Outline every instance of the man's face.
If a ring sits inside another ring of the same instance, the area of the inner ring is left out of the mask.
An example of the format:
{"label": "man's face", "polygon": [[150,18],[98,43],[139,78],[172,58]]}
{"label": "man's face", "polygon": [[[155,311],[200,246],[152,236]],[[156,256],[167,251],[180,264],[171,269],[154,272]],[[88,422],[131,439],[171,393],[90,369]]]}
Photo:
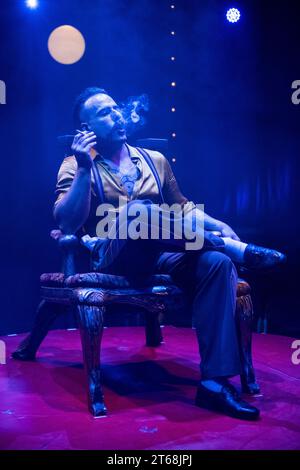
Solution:
{"label": "man's face", "polygon": [[97,136],[99,144],[105,143],[106,145],[125,142],[127,138],[125,126],[125,121],[116,102],[109,96],[105,94],[97,94],[88,99],[85,103],[81,115],[81,120],[83,125],[86,124],[89,131],[93,131]]}

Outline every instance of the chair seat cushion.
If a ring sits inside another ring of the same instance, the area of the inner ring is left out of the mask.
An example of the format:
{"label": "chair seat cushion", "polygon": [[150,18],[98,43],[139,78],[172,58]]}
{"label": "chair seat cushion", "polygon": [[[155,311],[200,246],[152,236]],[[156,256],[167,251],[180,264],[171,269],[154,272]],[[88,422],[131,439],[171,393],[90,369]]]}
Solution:
{"label": "chair seat cushion", "polygon": [[93,272],[91,273],[76,274],[68,277],[65,281],[66,286],[71,287],[92,287],[115,288],[120,288],[133,287],[134,285],[145,286],[168,285],[175,284],[172,280],[171,276],[161,274],[153,275],[146,280],[141,282],[135,281],[134,284],[131,280],[124,276],[115,275]]}
{"label": "chair seat cushion", "polygon": [[[156,274],[152,276],[146,281],[144,283],[134,284],[127,277],[93,272],[89,273],[80,273],[67,277],[62,273],[45,273],[40,276],[41,285],[45,287],[66,287],[73,288],[80,287],[89,287],[113,289],[127,288],[132,287],[147,286],[170,285],[174,284],[171,276],[166,274]],[[237,297],[238,297],[250,294],[251,290],[250,285],[245,281],[239,278],[237,288]]]}
{"label": "chair seat cushion", "polygon": [[45,287],[89,287],[113,289],[127,288],[135,286],[147,286],[170,285],[174,284],[174,283],[170,275],[158,274],[152,276],[143,282],[136,282],[134,283],[126,277],[122,276],[99,273],[92,272],[90,273],[81,273],[66,277],[61,273],[45,273],[40,276],[41,285]]}

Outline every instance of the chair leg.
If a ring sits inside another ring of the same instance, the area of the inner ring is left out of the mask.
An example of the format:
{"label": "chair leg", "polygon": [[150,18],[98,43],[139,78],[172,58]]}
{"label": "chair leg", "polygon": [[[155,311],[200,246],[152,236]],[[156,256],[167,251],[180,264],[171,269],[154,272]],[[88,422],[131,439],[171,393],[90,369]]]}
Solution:
{"label": "chair leg", "polygon": [[107,411],[104,402],[101,384],[100,367],[100,349],[103,330],[103,321],[104,307],[99,307],[83,305],[79,305],[77,308],[78,312],[79,324],[81,339],[84,365],[87,377],[87,389],[89,410],[93,416],[97,417],[105,415]]}
{"label": "chair leg", "polygon": [[252,333],[253,311],[253,307],[251,297],[250,295],[245,295],[237,298],[236,315],[237,338],[238,338],[239,349],[241,361],[241,367],[242,371],[240,377],[241,379],[242,391],[251,394],[256,394],[260,392],[260,386],[256,383],[255,374],[252,361]]}
{"label": "chair leg", "polygon": [[146,345],[150,347],[154,347],[158,346],[162,343],[163,339],[162,333],[159,320],[159,313],[147,312],[146,311],[145,318],[145,327],[146,341]]}
{"label": "chair leg", "polygon": [[35,360],[36,353],[39,347],[43,340],[46,336],[50,328],[57,316],[65,312],[67,306],[42,300],[38,306],[33,328],[30,334],[21,342],[16,351],[11,354],[14,359],[26,361]]}

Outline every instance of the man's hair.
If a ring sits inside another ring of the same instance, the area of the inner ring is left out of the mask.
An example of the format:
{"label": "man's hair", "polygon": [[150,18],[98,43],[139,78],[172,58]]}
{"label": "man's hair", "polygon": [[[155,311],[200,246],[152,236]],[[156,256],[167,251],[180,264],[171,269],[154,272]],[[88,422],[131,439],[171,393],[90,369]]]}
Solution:
{"label": "man's hair", "polygon": [[73,115],[75,126],[80,126],[81,122],[81,120],[80,115],[83,107],[86,101],[91,97],[98,94],[107,94],[107,93],[103,88],[95,87],[89,87],[85,89],[77,96],[77,97],[74,104],[73,111]]}

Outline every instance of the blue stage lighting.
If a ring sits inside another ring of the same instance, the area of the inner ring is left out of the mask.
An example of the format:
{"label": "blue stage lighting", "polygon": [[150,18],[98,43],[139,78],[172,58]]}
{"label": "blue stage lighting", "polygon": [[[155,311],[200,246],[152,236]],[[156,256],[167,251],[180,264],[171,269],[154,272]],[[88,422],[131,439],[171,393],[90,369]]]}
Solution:
{"label": "blue stage lighting", "polygon": [[38,2],[39,4],[38,0],[26,0],[26,6],[31,9],[36,9],[38,6]]}
{"label": "blue stage lighting", "polygon": [[238,9],[234,8],[231,8],[227,11],[226,16],[227,20],[232,23],[234,23],[238,22],[241,16],[240,11]]}

